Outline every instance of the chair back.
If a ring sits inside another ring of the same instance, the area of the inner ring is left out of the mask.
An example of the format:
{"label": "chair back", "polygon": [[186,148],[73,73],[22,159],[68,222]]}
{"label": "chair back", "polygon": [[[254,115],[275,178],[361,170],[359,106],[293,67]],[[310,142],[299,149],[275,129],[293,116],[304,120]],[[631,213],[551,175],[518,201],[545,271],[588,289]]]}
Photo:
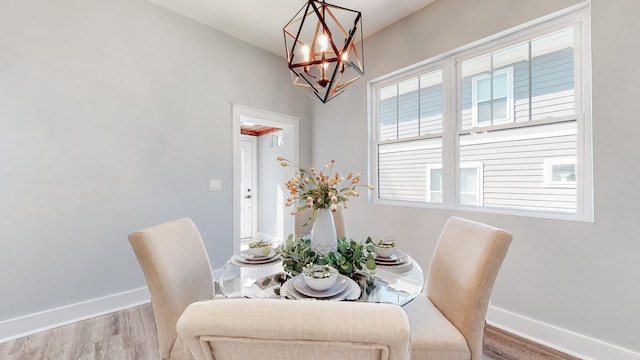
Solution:
{"label": "chair back", "polygon": [[466,340],[474,360],[481,359],[484,323],[492,289],[499,269],[505,257],[512,238],[510,232],[487,225],[458,217],[451,217],[446,224],[437,243],[429,270],[427,281],[426,295],[440,311],[462,334]]}
{"label": "chair back", "polygon": [[[314,223],[313,218],[313,208],[306,208],[296,213],[295,218],[295,235],[299,235],[301,236],[310,234]],[[333,217],[336,230],[336,236],[341,237],[346,236],[345,232],[345,228],[343,210],[341,206],[338,206],[336,212],[332,212]]]}
{"label": "chair back", "polygon": [[196,301],[211,299],[214,295],[214,284],[209,259],[200,234],[191,219],[183,218],[137,231],[129,234],[128,238],[143,272],[150,294],[156,325],[161,359],[177,359],[190,358],[189,351],[177,339],[176,322],[187,306]]}
{"label": "chair back", "polygon": [[191,304],[181,317],[177,326],[179,334],[191,350],[196,360],[267,360],[271,359],[286,360],[315,360],[338,359],[363,360],[407,360],[410,335],[408,319],[404,311],[398,305],[353,302],[313,301],[299,301],[275,299],[220,299]]}

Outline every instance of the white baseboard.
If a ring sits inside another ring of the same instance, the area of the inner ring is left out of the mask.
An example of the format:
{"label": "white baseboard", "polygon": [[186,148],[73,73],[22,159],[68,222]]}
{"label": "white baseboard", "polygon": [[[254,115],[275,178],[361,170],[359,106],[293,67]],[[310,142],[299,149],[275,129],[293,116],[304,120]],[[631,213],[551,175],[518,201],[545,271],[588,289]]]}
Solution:
{"label": "white baseboard", "polygon": [[611,344],[549,324],[520,315],[494,306],[490,306],[487,313],[487,323],[504,330],[535,342],[577,357],[586,360],[606,359],[627,360],[640,360],[640,353]]}
{"label": "white baseboard", "polygon": [[72,323],[145,303],[150,301],[149,293],[146,287],[141,288],[73,304],[22,316],[6,320],[0,321],[0,343],[6,342],[11,340]]}
{"label": "white baseboard", "polygon": [[[487,313],[487,322],[492,325],[514,334],[585,360],[596,359],[640,360],[640,353],[611,344],[549,324],[520,315],[494,306],[490,306]],[[5,342],[46,330],[149,302],[149,294],[146,287],[140,288],[87,301],[56,308],[11,319],[0,321],[0,343]],[[220,269],[213,269],[214,275],[219,275]]]}

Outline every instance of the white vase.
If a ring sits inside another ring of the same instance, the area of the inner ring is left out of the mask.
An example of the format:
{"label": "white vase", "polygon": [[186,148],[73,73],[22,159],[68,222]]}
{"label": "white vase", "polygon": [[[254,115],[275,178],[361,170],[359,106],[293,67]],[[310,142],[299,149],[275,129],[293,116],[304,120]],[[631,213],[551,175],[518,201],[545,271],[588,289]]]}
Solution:
{"label": "white vase", "polygon": [[330,209],[322,208],[318,210],[317,217],[314,222],[311,233],[311,248],[316,254],[323,255],[327,254],[329,252],[337,250],[337,240],[336,229],[332,213]]}

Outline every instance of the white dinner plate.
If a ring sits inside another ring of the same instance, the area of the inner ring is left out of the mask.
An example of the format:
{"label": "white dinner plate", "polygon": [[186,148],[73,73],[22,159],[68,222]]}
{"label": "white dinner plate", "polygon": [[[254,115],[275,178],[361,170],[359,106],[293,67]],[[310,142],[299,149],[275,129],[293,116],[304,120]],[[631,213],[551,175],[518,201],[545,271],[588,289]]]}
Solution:
{"label": "white dinner plate", "polygon": [[334,296],[344,291],[347,287],[347,282],[348,278],[346,276],[339,274],[337,279],[335,283],[329,289],[322,291],[318,291],[311,288],[305,283],[303,275],[298,275],[292,279],[293,281],[293,286],[296,290],[304,295],[311,297],[322,298]]}
{"label": "white dinner plate", "polygon": [[268,255],[256,255],[249,251],[249,250],[246,250],[242,251],[238,254],[243,260],[251,262],[252,261],[259,261],[267,259],[272,259],[272,254]]}
{"label": "white dinner plate", "polygon": [[374,254],[374,259],[377,264],[386,265],[393,265],[402,264],[406,262],[407,260],[407,255],[399,250],[395,250],[390,257],[382,257],[375,255]]}
{"label": "white dinner plate", "polygon": [[394,272],[399,273],[407,271],[411,269],[413,262],[413,261],[408,255],[404,262],[398,263],[390,263],[392,264],[382,263],[376,262],[377,269],[378,268],[383,269],[390,270]]}
{"label": "white dinner plate", "polygon": [[282,297],[299,300],[316,300],[314,299],[323,300],[333,301],[350,300],[356,300],[360,297],[361,293],[360,286],[356,282],[349,278],[347,278],[347,287],[341,292],[335,295],[330,297],[320,298],[310,297],[303,294],[296,290],[291,279],[284,283],[281,289],[280,294]]}
{"label": "white dinner plate", "polygon": [[[308,296],[301,293],[297,290],[293,284],[293,282],[289,282],[286,288],[288,293],[293,299],[300,300],[329,300],[338,301],[343,300],[347,298],[351,291],[350,287],[345,288],[343,291],[331,297],[315,298],[317,297]],[[281,291],[282,294],[282,288]]]}
{"label": "white dinner plate", "polygon": [[273,264],[282,260],[278,257],[267,257],[263,259],[255,260],[249,260],[243,257],[236,253],[231,259],[231,263],[240,266],[264,266]]}

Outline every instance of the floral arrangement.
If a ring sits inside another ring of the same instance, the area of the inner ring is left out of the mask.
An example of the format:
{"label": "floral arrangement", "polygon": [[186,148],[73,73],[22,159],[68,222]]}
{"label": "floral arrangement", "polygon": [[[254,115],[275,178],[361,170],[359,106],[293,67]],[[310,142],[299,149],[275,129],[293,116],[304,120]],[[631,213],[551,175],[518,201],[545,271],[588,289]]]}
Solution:
{"label": "floral arrangement", "polygon": [[[316,171],[314,167],[307,169],[298,165],[298,172],[291,179],[286,182],[286,186],[290,193],[286,201],[286,206],[291,206],[295,204],[303,204],[294,208],[291,215],[294,215],[305,208],[313,208],[315,213],[320,209],[324,209],[329,208],[333,212],[337,211],[337,206],[341,204],[343,208],[347,208],[347,202],[349,197],[356,197],[360,194],[355,190],[359,186],[363,186],[372,191],[374,186],[370,185],[359,184],[362,171],[356,174],[350,173],[345,177],[337,172],[333,175],[333,169],[335,165],[335,160],[331,160],[329,164],[324,165],[325,170]],[[290,161],[282,157],[276,159],[281,162],[281,166],[285,167],[290,166],[297,166]]]}
{"label": "floral arrangement", "polygon": [[328,265],[338,270],[339,273],[351,277],[356,274],[361,274],[365,275],[376,270],[376,264],[373,256],[374,250],[373,242],[369,236],[364,244],[357,241],[350,240],[340,236],[337,240],[337,250],[334,252],[330,252],[323,256],[316,254],[311,248],[311,240],[307,238],[291,235],[278,247],[277,252],[283,262],[284,271],[292,276],[300,274],[309,264]]}

